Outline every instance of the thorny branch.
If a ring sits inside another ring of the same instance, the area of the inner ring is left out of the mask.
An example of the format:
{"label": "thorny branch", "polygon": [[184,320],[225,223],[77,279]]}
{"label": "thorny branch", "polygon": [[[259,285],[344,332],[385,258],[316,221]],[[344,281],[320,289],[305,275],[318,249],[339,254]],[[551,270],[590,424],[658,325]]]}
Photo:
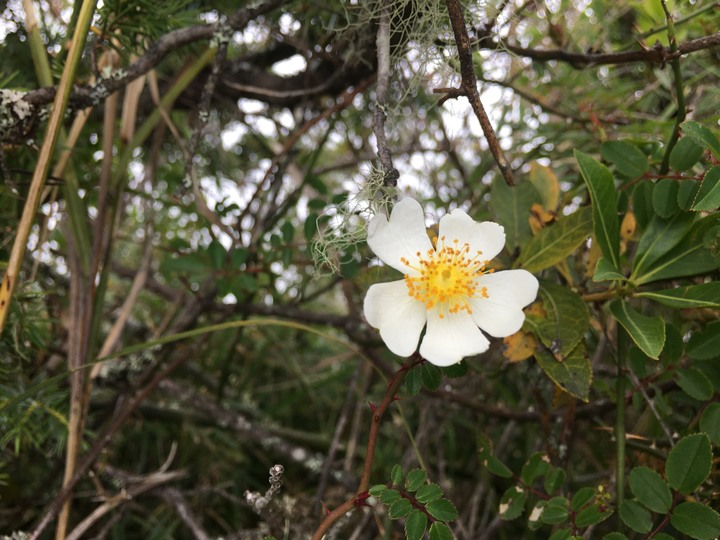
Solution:
{"label": "thorny branch", "polygon": [[514,185],[513,174],[501,148],[487,114],[482,104],[477,87],[477,81],[474,70],[470,42],[459,0],[446,0],[449,14],[457,46],[461,69],[462,84],[459,89],[435,89],[435,93],[444,93],[443,103],[446,99],[464,96],[468,99],[475,114],[479,121],[491,152],[506,182],[510,186]]}

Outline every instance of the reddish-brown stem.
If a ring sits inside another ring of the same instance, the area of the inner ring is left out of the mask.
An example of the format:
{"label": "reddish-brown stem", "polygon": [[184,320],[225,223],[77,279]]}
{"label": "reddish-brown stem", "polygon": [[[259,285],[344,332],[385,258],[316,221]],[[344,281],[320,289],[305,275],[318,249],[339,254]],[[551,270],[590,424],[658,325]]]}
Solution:
{"label": "reddish-brown stem", "polygon": [[364,496],[368,489],[380,423],[384,414],[395,398],[396,394],[402,383],[407,372],[425,360],[416,355],[407,360],[400,369],[394,373],[389,383],[382,400],[378,406],[374,408],[363,469],[359,485],[354,495],[332,511],[327,514],[312,536],[312,540],[320,540],[333,524],[345,514],[363,503],[366,498]]}

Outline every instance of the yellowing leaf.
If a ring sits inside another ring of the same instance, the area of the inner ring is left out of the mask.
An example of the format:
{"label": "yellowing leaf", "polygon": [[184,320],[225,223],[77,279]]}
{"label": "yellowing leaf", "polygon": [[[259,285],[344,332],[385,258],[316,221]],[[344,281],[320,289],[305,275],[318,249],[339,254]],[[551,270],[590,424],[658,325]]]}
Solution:
{"label": "yellowing leaf", "polygon": [[551,169],[536,162],[532,162],[530,166],[529,178],[531,183],[535,186],[541,197],[542,202],[545,209],[552,211],[556,210],[559,204],[560,188],[557,176]]}
{"label": "yellowing leaf", "polygon": [[503,339],[506,348],[503,351],[503,356],[510,362],[514,363],[526,360],[532,356],[537,347],[537,342],[534,335],[520,331]]}

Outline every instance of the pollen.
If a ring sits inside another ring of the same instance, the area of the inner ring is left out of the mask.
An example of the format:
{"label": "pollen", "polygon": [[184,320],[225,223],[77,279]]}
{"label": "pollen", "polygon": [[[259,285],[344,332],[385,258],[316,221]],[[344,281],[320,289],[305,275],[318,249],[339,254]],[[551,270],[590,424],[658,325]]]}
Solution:
{"label": "pollen", "polygon": [[477,277],[493,271],[486,267],[487,261],[483,259],[480,251],[471,254],[469,243],[461,244],[456,238],[447,243],[444,235],[433,242],[434,249],[430,249],[425,253],[417,253],[418,262],[416,267],[403,257],[402,262],[413,272],[404,274],[409,296],[424,304],[427,310],[439,307],[440,318],[463,311],[472,314],[470,300],[474,298],[489,298],[487,288],[478,286]]}

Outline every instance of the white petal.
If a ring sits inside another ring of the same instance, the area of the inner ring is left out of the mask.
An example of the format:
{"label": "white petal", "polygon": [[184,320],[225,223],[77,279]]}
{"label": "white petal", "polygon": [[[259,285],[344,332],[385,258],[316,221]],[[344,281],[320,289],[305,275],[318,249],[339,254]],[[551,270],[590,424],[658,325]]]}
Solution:
{"label": "white petal", "polygon": [[441,218],[439,225],[439,238],[445,237],[446,245],[451,245],[452,240],[458,239],[460,246],[468,242],[470,249],[470,255],[475,255],[478,251],[481,252],[481,259],[487,261],[491,260],[503,249],[505,242],[504,228],[499,224],[492,222],[476,222],[466,214],[463,210],[455,209]]}
{"label": "white petal", "polygon": [[412,266],[418,266],[417,252],[425,253],[433,247],[426,231],[423,210],[419,203],[411,198],[405,198],[394,205],[389,222],[384,215],[378,214],[371,220],[368,226],[368,245],[372,250],[383,262],[405,274],[409,272],[408,267],[400,261],[402,257],[406,258]]}
{"label": "white petal", "polygon": [[479,288],[486,287],[489,298],[477,297],[471,299],[472,317],[476,324],[483,330],[494,337],[506,337],[520,330],[525,318],[522,308],[535,300],[538,289],[538,281],[532,274],[524,270],[509,270],[483,275],[476,280]]}
{"label": "white petal", "polygon": [[432,310],[427,313],[428,323],[427,330],[420,348],[420,354],[428,361],[438,366],[447,366],[457,363],[464,357],[485,352],[489,346],[489,341],[482,333],[467,313],[449,314],[440,319],[437,310]]}
{"label": "white petal", "polygon": [[404,281],[394,281],[394,282],[375,284],[369,288],[364,301],[364,314],[370,325],[378,329],[383,340],[389,349],[398,356],[407,357],[416,351],[421,332],[426,322],[426,308],[422,303],[409,296],[407,287]]}

